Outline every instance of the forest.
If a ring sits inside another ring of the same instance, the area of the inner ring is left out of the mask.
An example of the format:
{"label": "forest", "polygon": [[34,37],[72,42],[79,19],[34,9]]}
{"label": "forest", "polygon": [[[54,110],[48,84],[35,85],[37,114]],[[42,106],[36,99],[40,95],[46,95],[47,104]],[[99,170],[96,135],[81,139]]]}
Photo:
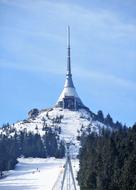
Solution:
{"label": "forest", "polygon": [[20,131],[18,132],[14,131],[13,135],[1,134],[0,137],[0,173],[1,177],[3,175],[3,171],[13,169],[17,163],[17,158],[20,157],[42,157],[40,158],[52,157],[61,158],[65,156],[65,147],[64,142],[60,140],[58,135],[57,134],[53,132],[51,128],[49,128],[45,131],[45,135],[41,136],[37,133],[35,134],[31,132],[24,131]]}
{"label": "forest", "polygon": [[81,190],[136,190],[136,123],[132,128],[122,127],[117,130],[110,130],[106,128],[101,129],[99,133],[92,133],[88,135],[83,134],[81,138],[81,147],[79,157],[80,165],[80,169],[78,173],[78,181]]}

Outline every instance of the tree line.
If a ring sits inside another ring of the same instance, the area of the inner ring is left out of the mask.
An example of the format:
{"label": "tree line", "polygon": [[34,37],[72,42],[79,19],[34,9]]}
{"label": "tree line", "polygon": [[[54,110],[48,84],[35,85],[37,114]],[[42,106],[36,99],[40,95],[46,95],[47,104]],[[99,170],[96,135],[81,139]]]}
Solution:
{"label": "tree line", "polygon": [[118,121],[114,122],[114,121],[110,114],[108,113],[105,117],[102,111],[100,109],[96,114],[92,114],[92,119],[96,121],[102,122],[103,123],[107,126],[109,126],[114,129],[118,129],[123,127],[127,127],[126,126],[122,124],[122,123]]}
{"label": "tree line", "polygon": [[136,190],[136,124],[131,128],[121,127],[117,130],[101,129],[100,133],[92,133],[87,136],[85,135],[81,137],[81,147],[79,157],[80,165],[80,169],[78,173],[78,180],[81,190]]}
{"label": "tree line", "polygon": [[60,140],[58,135],[50,128],[48,126],[48,130],[46,130],[44,135],[41,137],[39,133],[34,134],[33,132],[28,132],[24,130],[17,132],[15,129],[14,133],[7,135],[1,134],[0,137],[0,171],[2,177],[2,171],[13,169],[17,163],[17,158],[22,156],[27,157],[38,157],[42,158],[51,157],[61,158],[65,156],[65,147],[64,142]]}

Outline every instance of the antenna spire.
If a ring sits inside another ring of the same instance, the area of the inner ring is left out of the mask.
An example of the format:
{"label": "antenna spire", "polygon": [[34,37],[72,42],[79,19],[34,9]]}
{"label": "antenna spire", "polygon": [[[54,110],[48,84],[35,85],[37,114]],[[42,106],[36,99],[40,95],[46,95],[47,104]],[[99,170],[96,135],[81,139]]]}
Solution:
{"label": "antenna spire", "polygon": [[67,41],[68,45],[67,43],[68,48],[68,52],[67,63],[67,76],[71,77],[72,76],[71,71],[71,63],[70,50],[70,27],[69,25],[67,31],[68,37]]}

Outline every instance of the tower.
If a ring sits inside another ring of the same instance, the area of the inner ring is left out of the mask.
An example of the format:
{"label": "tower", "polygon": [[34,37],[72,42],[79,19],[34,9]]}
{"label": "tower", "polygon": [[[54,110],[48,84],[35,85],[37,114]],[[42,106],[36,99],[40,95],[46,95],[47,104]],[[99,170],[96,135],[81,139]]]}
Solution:
{"label": "tower", "polygon": [[67,58],[67,69],[66,78],[63,90],[56,104],[56,107],[60,107],[66,109],[75,110],[75,111],[81,108],[86,108],[79,97],[74,86],[72,78],[71,65],[70,46],[70,28],[68,25],[68,39],[67,41],[68,45],[67,49],[68,53]]}

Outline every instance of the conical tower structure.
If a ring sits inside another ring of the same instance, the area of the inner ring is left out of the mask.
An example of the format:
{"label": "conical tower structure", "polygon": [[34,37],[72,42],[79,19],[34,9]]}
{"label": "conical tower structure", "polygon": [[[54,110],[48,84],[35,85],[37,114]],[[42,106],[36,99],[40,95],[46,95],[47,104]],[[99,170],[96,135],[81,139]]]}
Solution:
{"label": "conical tower structure", "polygon": [[71,65],[70,48],[70,27],[68,27],[68,50],[67,65],[67,69],[66,78],[63,90],[56,104],[56,107],[60,107],[64,109],[66,109],[75,110],[75,111],[81,108],[86,108],[79,97],[74,86],[72,78]]}

